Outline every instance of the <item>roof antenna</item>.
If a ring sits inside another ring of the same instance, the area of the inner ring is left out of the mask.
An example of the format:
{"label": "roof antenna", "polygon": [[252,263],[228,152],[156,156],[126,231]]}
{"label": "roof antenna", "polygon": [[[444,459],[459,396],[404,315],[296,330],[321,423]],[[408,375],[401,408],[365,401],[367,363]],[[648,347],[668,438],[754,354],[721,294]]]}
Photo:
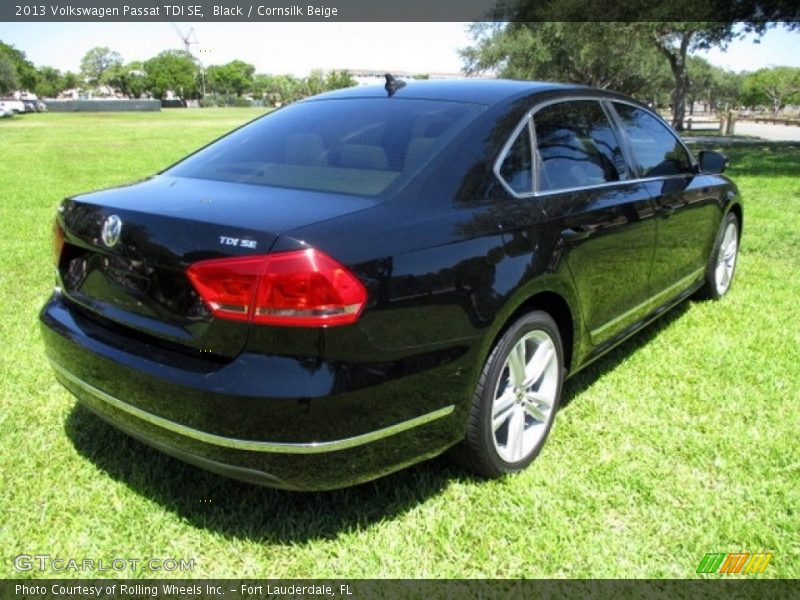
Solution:
{"label": "roof antenna", "polygon": [[393,96],[395,92],[406,85],[405,81],[397,79],[392,75],[388,73],[385,73],[386,82],[384,87],[387,92],[389,97]]}

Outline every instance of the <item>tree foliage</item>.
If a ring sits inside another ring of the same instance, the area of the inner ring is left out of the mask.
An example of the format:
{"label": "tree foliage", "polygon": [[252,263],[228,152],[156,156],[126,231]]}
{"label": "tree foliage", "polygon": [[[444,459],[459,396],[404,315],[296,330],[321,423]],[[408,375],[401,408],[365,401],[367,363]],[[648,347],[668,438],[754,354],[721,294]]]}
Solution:
{"label": "tree foliage", "polygon": [[602,24],[579,22],[545,22],[541,23],[510,23],[505,26],[478,24],[472,28],[478,44],[461,52],[467,73],[473,73],[496,69],[500,76],[515,79],[542,79],[578,83],[600,88],[609,88],[626,93],[650,98],[655,94],[654,81],[663,80],[664,70],[655,48],[640,36],[631,35],[631,25],[623,23]]}
{"label": "tree foliage", "polygon": [[695,102],[701,102],[712,112],[730,107],[735,104],[740,94],[742,79],[741,75],[713,65],[701,57],[691,55],[688,59],[689,87],[687,94],[690,108],[694,106]]}
{"label": "tree foliage", "polygon": [[64,78],[60,70],[46,66],[38,68],[38,78],[37,85],[34,92],[41,97],[55,97],[66,88]]}
{"label": "tree foliage", "polygon": [[[0,59],[5,59],[4,75],[6,83],[9,87],[7,91],[18,89],[30,90],[34,90],[37,82],[38,74],[34,65],[26,58],[25,54],[14,47],[0,41]],[[7,65],[13,65],[13,69]]]}
{"label": "tree foliage", "polygon": [[260,93],[266,101],[275,106],[287,104],[304,97],[305,93],[305,86],[303,81],[291,75],[280,75],[258,74],[255,78],[256,84]]}
{"label": "tree foliage", "polygon": [[347,70],[339,71],[334,70],[327,73],[325,80],[325,86],[326,90],[331,90],[342,89],[352,87],[357,85],[357,82]]}
{"label": "tree foliage", "polygon": [[[506,40],[502,35],[494,36],[495,50],[483,49],[483,54],[494,55],[495,65],[512,64],[516,60],[541,62],[542,45],[552,56],[561,53],[559,39],[544,37],[542,27],[558,28],[568,21],[573,27],[581,25],[588,31],[615,31],[654,48],[664,57],[672,75],[673,126],[682,130],[689,84],[688,59],[690,52],[714,46],[724,46],[737,36],[747,32],[763,33],[772,21],[785,21],[789,28],[800,28],[800,6],[795,2],[779,0],[676,0],[670,3],[655,3],[650,0],[623,0],[587,3],[583,0],[498,0],[494,17],[511,22],[504,27],[512,34],[527,29],[532,35],[526,37],[535,44],[529,48],[524,45],[525,38],[517,39],[515,44],[505,44],[505,50],[514,52],[513,58],[503,58],[502,53]],[[608,34],[609,48],[597,54],[591,77],[584,76],[583,83],[596,85],[595,81],[607,81],[609,72],[625,68],[625,61],[613,50],[618,42]],[[587,63],[580,47],[566,47],[570,64],[578,65]],[[596,33],[587,38],[585,48],[597,48],[596,40],[607,34]],[[468,53],[466,67],[471,68]],[[690,14],[693,21],[684,20]],[[623,70],[618,77],[627,75]]]}
{"label": "tree foliage", "polygon": [[778,117],[780,111],[787,103],[800,102],[800,68],[782,66],[762,69],[746,75],[742,83],[742,100],[746,105],[753,106],[763,104],[769,106],[774,117]]}
{"label": "tree foliage", "polygon": [[198,97],[198,66],[191,54],[181,50],[167,50],[148,60],[143,64],[147,77],[147,87],[154,97],[164,98],[168,90],[172,90],[182,98]]}
{"label": "tree foliage", "polygon": [[14,63],[10,58],[3,54],[0,54],[0,94],[6,94],[18,88],[19,84],[16,67]]}
{"label": "tree foliage", "polygon": [[690,52],[716,46],[725,47],[736,35],[733,22],[699,21],[697,22],[658,22],[636,23],[635,28],[644,39],[648,39],[666,59],[673,76],[673,88],[671,102],[673,113],[672,126],[678,130],[682,130],[685,117],[685,108],[690,86],[688,59]]}
{"label": "tree foliage", "polygon": [[207,80],[209,89],[215,93],[228,94],[235,94],[239,96],[253,89],[255,66],[240,60],[235,60],[223,65],[217,65],[208,67],[207,72]]}
{"label": "tree foliage", "polygon": [[80,86],[80,78],[78,74],[70,71],[66,71],[63,76],[64,90],[74,89]]}
{"label": "tree foliage", "polygon": [[107,83],[105,77],[111,70],[122,65],[122,58],[119,53],[115,52],[106,47],[95,47],[88,51],[82,59],[80,67],[81,73],[87,82],[92,85],[98,85]]}
{"label": "tree foliage", "polygon": [[140,98],[147,90],[149,82],[142,62],[135,61],[127,64],[117,64],[108,69],[104,77],[105,82],[110,86],[126,96],[136,98]]}

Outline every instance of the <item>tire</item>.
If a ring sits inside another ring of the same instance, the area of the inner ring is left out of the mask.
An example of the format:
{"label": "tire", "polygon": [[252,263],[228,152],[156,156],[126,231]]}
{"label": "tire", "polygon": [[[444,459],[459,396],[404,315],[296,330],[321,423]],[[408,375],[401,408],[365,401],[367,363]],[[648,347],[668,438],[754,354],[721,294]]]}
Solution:
{"label": "tire", "polygon": [[730,289],[735,271],[738,256],[739,240],[739,223],[735,214],[728,213],[722,223],[713,249],[710,255],[706,270],[704,284],[697,293],[700,298],[715,300],[722,298]]}
{"label": "tire", "polygon": [[483,368],[472,400],[463,450],[460,454],[461,462],[479,476],[493,478],[520,471],[529,465],[541,450],[551,429],[560,398],[564,374],[563,346],[557,324],[546,312],[533,311],[518,319],[502,336],[490,354]]}

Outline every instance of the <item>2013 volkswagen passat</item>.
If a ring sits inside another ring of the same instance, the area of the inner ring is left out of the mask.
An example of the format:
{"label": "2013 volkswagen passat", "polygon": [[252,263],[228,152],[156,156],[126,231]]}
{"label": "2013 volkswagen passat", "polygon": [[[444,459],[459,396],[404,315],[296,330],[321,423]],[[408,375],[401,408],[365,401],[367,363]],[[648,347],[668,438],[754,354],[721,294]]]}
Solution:
{"label": "2013 volkswagen passat", "polygon": [[55,226],[56,289],[40,313],[46,350],[57,377],[82,403],[117,427],[163,451],[216,472],[272,486],[305,490],[334,488],[374,478],[457,446],[462,459],[480,475],[495,476],[524,469],[540,451],[554,420],[563,380],[696,291],[716,299],[727,292],[734,272],[743,214],[737,187],[722,175],[726,158],[710,151],[694,157],[670,128],[645,106],[620,95],[577,86],[505,81],[399,82],[388,78],[387,86],[332,92],[277,110],[231,133],[144,182],[68,198],[59,205]]}

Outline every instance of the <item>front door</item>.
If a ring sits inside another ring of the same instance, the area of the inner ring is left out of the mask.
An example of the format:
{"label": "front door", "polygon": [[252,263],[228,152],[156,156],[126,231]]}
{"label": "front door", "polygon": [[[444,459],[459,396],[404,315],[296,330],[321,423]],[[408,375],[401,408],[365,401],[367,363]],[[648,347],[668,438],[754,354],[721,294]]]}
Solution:
{"label": "front door", "polygon": [[715,194],[719,191],[708,185],[709,177],[696,174],[688,152],[670,129],[658,119],[643,109],[629,104],[613,103],[639,175],[645,181],[656,207],[657,238],[650,283],[654,301],[667,301],[687,288],[702,276],[720,221],[720,206]]}

